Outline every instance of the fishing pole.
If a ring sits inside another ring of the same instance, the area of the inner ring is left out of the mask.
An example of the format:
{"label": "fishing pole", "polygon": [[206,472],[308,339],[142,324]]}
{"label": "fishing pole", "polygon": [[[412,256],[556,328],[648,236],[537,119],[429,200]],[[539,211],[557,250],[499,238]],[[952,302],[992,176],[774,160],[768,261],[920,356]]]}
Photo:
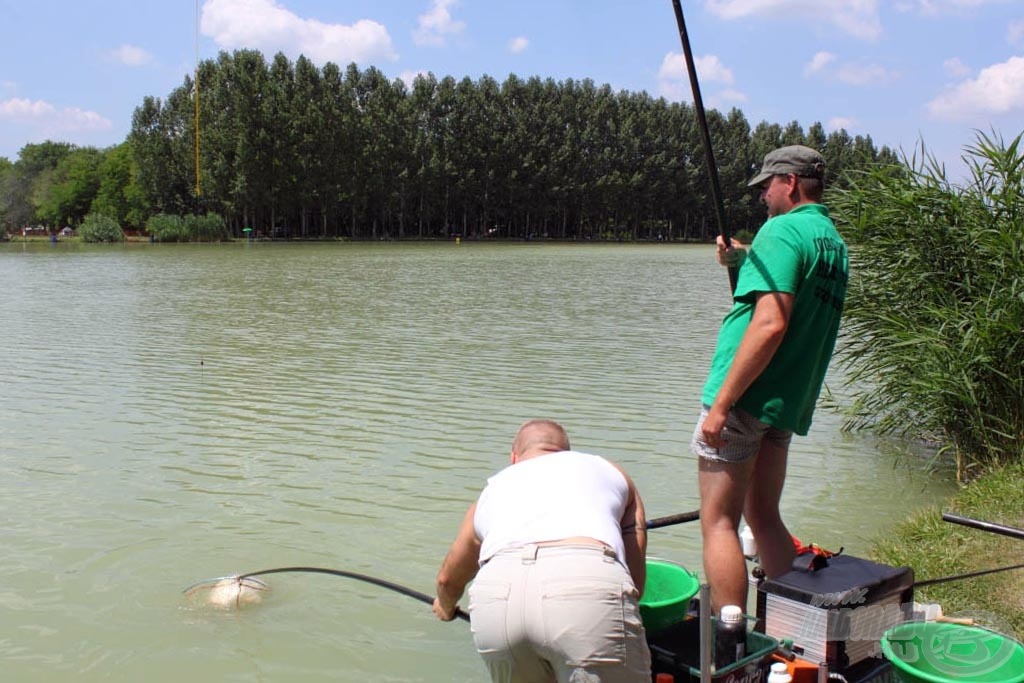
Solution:
{"label": "fishing pole", "polygon": [[1017,564],[1008,566],[997,568],[966,573],[927,580],[913,583],[915,588],[957,580],[965,579],[1000,572],[1024,568],[1024,564]]}
{"label": "fishing pole", "polygon": [[688,512],[647,520],[646,529],[654,529],[672,525],[694,521],[700,519],[700,510],[696,510]]}
{"label": "fishing pole", "polygon": [[942,513],[942,519],[945,521],[986,531],[1019,539],[1024,540],[1024,529],[998,524],[961,516],[950,513]]}
{"label": "fishing pole", "polygon": [[[694,103],[694,107],[702,136],[706,162],[708,167],[711,185],[711,191],[719,232],[727,249],[731,247],[731,239],[726,222],[717,169],[714,157],[713,149],[698,80],[680,0],[673,0],[673,6],[689,77]],[[731,291],[735,291],[737,276],[737,266],[729,266],[728,271]]]}
{"label": "fishing pole", "polygon": [[[365,582],[397,592],[433,606],[434,598],[416,590],[384,579],[360,573],[336,569],[307,566],[290,566],[267,569],[200,581],[182,591],[190,596],[203,591],[212,591],[227,586],[229,590],[223,595],[218,595],[218,601],[225,605],[233,603],[238,607],[247,602],[247,596],[269,589],[267,585],[258,581],[257,577],[280,573],[316,573],[343,577]],[[658,528],[693,521],[699,519],[699,510],[652,519],[647,522],[647,529]],[[455,617],[468,621],[470,615],[456,607]]]}
{"label": "fishing pole", "polygon": [[[1019,539],[1024,540],[1024,529],[1008,526],[948,513],[942,513],[942,519],[945,521]],[[977,571],[916,582],[915,587],[937,584],[955,580],[965,579],[1000,572],[1024,568],[1024,563],[997,568]]]}
{"label": "fishing pole", "polygon": [[[267,585],[260,581],[256,577],[280,573],[316,573],[343,577],[365,582],[411,597],[432,606],[434,598],[416,590],[393,582],[364,574],[336,569],[307,566],[290,566],[262,570],[236,575],[204,580],[191,585],[182,592],[191,597],[201,593],[212,604],[227,606],[232,603],[237,606],[259,601],[258,592],[270,589]],[[453,616],[468,621],[469,615],[457,607]]]}
{"label": "fishing pole", "polygon": [[[318,573],[332,575],[367,582],[402,594],[416,599],[429,605],[433,605],[434,598],[423,593],[399,584],[375,577],[363,574],[341,570],[325,568],[304,566],[295,566],[293,567],[282,567],[245,573],[236,577],[240,581],[255,577],[278,573],[293,572]],[[460,609],[456,608],[455,617],[468,621],[470,616]]]}

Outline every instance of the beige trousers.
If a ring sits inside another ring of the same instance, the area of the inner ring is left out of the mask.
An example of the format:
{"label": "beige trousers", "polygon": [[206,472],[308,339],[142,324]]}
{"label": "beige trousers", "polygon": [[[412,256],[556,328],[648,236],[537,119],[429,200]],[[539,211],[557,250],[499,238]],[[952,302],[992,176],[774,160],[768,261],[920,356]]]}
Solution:
{"label": "beige trousers", "polygon": [[469,590],[469,610],[474,641],[489,670],[493,681],[500,683],[649,683],[651,676],[650,655],[639,613],[638,593],[627,570],[618,562],[612,550],[590,545],[527,546],[504,551],[490,559],[480,570]]}

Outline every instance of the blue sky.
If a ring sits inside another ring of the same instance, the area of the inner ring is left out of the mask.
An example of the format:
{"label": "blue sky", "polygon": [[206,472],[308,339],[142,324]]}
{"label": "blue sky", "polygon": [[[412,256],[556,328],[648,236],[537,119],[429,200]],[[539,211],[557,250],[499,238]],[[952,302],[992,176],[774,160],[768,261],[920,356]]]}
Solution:
{"label": "blue sky", "polygon": [[[871,135],[875,143],[912,153],[920,140],[955,172],[963,146],[973,143],[975,130],[995,131],[1009,139],[1024,130],[1024,0],[682,0],[705,106],[724,110],[738,106],[752,123],[822,122],[826,129]],[[280,50],[294,60],[301,53],[318,63],[374,65],[391,77],[411,80],[419,72],[475,78],[485,74],[501,82],[509,75],[583,79],[675,100],[692,100],[670,0],[199,0],[198,57],[213,58],[219,51],[253,47],[271,56]],[[193,70],[196,57],[197,0],[0,0],[0,155],[13,161],[24,144],[49,139],[102,147],[122,142],[130,129],[133,110],[147,94],[163,98]]]}

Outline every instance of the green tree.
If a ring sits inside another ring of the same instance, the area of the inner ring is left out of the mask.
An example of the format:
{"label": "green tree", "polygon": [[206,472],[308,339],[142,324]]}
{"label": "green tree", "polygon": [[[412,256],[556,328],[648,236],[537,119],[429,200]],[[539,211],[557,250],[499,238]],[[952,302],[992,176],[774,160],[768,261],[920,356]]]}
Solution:
{"label": "green tree", "polygon": [[126,142],[105,151],[98,167],[98,189],[89,211],[109,216],[121,224],[140,229],[143,225],[146,209],[141,190],[137,182],[137,173],[130,144]]}
{"label": "green tree", "polygon": [[99,176],[98,171],[103,155],[98,149],[89,147],[74,149],[57,163],[55,168],[40,175],[33,194],[33,202],[36,206],[36,216],[48,225],[58,227],[64,225],[79,224],[88,212],[99,189]]}
{"label": "green tree", "polygon": [[8,189],[14,182],[15,175],[14,164],[5,157],[0,157],[0,239],[5,239],[7,234],[15,229],[15,225],[11,209],[11,205],[14,200],[13,194]]}
{"label": "green tree", "polygon": [[89,214],[84,219],[78,230],[79,237],[85,242],[124,242],[124,234],[121,228],[113,218],[99,214]]}
{"label": "green tree", "polygon": [[[286,226],[291,234],[367,239],[464,235],[584,237],[709,239],[716,231],[700,134],[692,107],[583,81],[509,77],[501,85],[488,75],[476,80],[420,76],[409,89],[400,81],[389,82],[377,68],[327,64],[319,71],[303,56],[293,64],[280,53],[268,64],[258,51],[241,50],[202,62],[198,67],[199,126],[194,118],[195,90],[189,77],[162,102],[148,97],[136,111],[130,138],[137,187],[147,214],[217,212],[236,235],[245,226],[267,234]],[[740,109],[708,116],[731,227],[760,221],[762,215],[745,183],[766,152],[780,145],[806,142],[800,123],[760,124],[752,134]],[[37,197],[61,179],[40,172],[33,188]],[[194,150],[198,130],[202,194],[196,196]],[[104,190],[103,210],[121,211]],[[824,135],[819,123],[808,130],[810,140]]]}
{"label": "green tree", "polygon": [[0,202],[4,207],[6,221],[13,227],[29,225],[41,220],[37,215],[37,204],[46,200],[49,190],[53,183],[53,174],[59,163],[73,151],[74,147],[68,143],[45,141],[47,142],[26,145],[19,151],[19,158],[5,175],[0,190]]}

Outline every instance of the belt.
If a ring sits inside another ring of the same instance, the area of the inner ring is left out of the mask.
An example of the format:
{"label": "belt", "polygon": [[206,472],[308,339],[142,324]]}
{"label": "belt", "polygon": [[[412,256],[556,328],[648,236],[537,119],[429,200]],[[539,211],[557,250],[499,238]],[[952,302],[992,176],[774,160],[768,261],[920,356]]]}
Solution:
{"label": "belt", "polygon": [[599,545],[586,543],[556,543],[552,544],[528,544],[520,546],[513,546],[502,549],[482,564],[484,564],[498,557],[507,558],[513,558],[517,557],[525,564],[535,562],[542,557],[577,553],[581,551],[587,551],[602,555],[614,561],[618,559],[615,550],[603,544]]}

